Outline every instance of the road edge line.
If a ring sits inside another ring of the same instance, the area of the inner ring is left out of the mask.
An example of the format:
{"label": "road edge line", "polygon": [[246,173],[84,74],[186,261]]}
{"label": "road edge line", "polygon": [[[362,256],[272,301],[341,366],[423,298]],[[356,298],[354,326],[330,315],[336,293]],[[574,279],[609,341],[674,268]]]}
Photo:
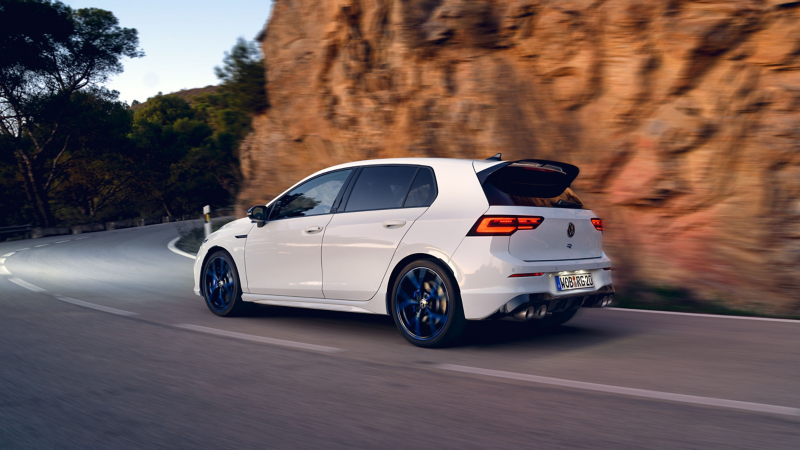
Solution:
{"label": "road edge line", "polygon": [[88,302],[56,294],[54,298],[60,301],[83,307],[92,309],[108,313],[124,316],[128,316],[137,315],[137,313],[132,312],[109,307]]}
{"label": "road edge line", "polygon": [[713,314],[691,313],[669,311],[649,310],[628,308],[610,307],[606,307],[605,310],[624,311],[658,314],[674,315],[707,318],[733,319],[738,320],[746,320],[763,321],[800,324],[800,320],[792,319],[769,318],[763,317],[742,316],[724,315]]}
{"label": "road edge line", "polygon": [[322,352],[327,353],[336,353],[344,351],[343,349],[318,345],[272,338],[235,332],[185,323],[172,325],[177,328],[215,335],[268,344],[279,346],[289,347]]}
{"label": "road edge line", "polygon": [[7,279],[11,282],[17,285],[34,292],[46,292],[46,290],[25,281],[15,277]]}
{"label": "road edge line", "polygon": [[181,239],[181,237],[177,237],[169,242],[167,246],[170,251],[179,255],[187,257],[192,259],[196,259],[196,255],[193,255],[187,252],[185,252],[177,248],[175,245],[177,241]]}
{"label": "road edge line", "polygon": [[437,364],[436,367],[442,370],[507,379],[591,391],[682,403],[768,413],[800,417],[800,408],[795,408],[765,404],[722,399],[664,392],[633,388],[569,380],[510,372],[448,364]]}

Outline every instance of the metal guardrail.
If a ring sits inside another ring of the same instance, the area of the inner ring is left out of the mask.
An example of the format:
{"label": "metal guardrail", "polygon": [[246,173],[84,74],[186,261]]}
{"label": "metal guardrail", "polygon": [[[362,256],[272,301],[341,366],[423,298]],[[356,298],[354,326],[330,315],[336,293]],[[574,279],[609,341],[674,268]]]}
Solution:
{"label": "metal guardrail", "polygon": [[28,225],[24,225],[5,227],[0,227],[0,235],[5,234],[25,232],[28,232],[32,230],[31,224],[26,224]]}
{"label": "metal guardrail", "polygon": [[[207,216],[184,215],[179,217],[143,218],[125,220],[102,223],[94,223],[77,225],[46,228],[41,228],[33,227],[33,224],[4,227],[0,227],[0,241],[7,239],[14,239],[14,236],[6,238],[1,236],[6,235],[23,234],[26,239],[33,239],[51,236],[101,231],[107,231],[125,228],[136,227],[165,223],[172,223],[202,219]],[[214,212],[217,214],[211,214],[212,218],[226,217],[232,214],[233,208],[228,207]]]}

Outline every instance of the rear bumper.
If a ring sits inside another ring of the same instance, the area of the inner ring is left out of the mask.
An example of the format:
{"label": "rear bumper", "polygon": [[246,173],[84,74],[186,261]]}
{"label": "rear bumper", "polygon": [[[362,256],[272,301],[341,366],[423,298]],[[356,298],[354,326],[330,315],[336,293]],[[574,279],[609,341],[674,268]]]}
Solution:
{"label": "rear bumper", "polygon": [[[508,237],[466,237],[449,262],[459,285],[465,317],[472,320],[484,319],[527,302],[547,303],[550,311],[556,312],[560,310],[582,306],[592,306],[599,296],[613,293],[611,272],[605,269],[611,267],[611,260],[604,254],[599,258],[572,260],[546,261],[529,262],[520,260],[508,254]],[[556,288],[555,276],[561,272],[576,272],[591,273],[594,285],[589,288],[561,291]],[[509,278],[514,274],[527,274],[542,272],[542,276],[521,277]]]}

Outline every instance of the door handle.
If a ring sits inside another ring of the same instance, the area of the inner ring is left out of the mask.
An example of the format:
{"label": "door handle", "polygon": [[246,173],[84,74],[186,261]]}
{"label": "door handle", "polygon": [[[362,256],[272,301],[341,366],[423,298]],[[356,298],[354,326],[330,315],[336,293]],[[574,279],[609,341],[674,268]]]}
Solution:
{"label": "door handle", "polygon": [[386,228],[392,229],[393,228],[399,228],[403,227],[406,223],[406,221],[404,220],[388,220],[382,223],[382,225]]}
{"label": "door handle", "polygon": [[323,227],[319,226],[311,226],[305,229],[305,231],[306,233],[313,234],[321,232],[323,229]]}

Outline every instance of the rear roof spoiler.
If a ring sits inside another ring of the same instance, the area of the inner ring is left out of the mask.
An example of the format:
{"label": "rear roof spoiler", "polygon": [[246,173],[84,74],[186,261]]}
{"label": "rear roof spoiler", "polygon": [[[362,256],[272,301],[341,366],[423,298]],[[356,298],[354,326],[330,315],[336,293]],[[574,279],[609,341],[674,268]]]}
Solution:
{"label": "rear roof spoiler", "polygon": [[569,186],[578,176],[580,171],[578,167],[573,165],[561,162],[547,160],[530,159],[509,161],[494,165],[477,173],[480,184],[484,184],[488,177],[499,170],[511,166],[520,167],[532,170],[538,170],[550,172],[558,172],[562,173],[566,176],[565,181],[567,181],[566,185]]}

